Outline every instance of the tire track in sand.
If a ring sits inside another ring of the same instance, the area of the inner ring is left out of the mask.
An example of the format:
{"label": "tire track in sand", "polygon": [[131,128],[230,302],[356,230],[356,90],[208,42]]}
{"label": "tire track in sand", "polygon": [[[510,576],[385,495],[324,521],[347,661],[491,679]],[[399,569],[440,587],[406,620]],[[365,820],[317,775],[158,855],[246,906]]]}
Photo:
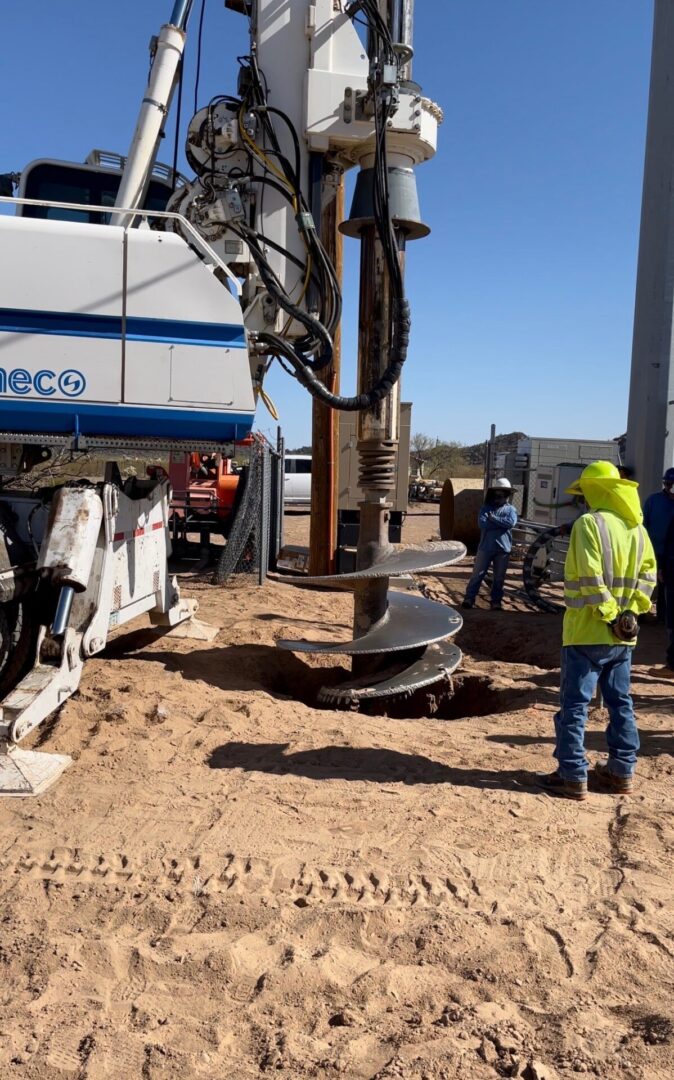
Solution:
{"label": "tire track in sand", "polygon": [[355,867],[315,866],[288,859],[275,862],[229,854],[218,860],[203,856],[162,859],[159,866],[145,865],[142,870],[133,866],[126,854],[86,854],[77,849],[61,847],[45,852],[26,853],[14,861],[6,861],[2,867],[2,879],[9,888],[22,877],[64,885],[88,885],[152,892],[165,889],[182,896],[258,895],[283,897],[301,907],[313,902],[359,905],[365,907],[402,907],[451,905],[473,910],[491,910],[491,903],[484,900],[476,883],[457,873],[456,877],[414,871],[391,874],[378,867],[367,864]]}

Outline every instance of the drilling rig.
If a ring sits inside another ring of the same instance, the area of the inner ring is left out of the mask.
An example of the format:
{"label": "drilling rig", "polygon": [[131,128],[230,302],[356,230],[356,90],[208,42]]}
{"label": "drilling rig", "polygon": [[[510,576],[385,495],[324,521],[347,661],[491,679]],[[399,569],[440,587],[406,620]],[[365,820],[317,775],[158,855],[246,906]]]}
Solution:
{"label": "drilling rig", "polygon": [[[6,688],[0,707],[0,794],[36,794],[55,780],[70,760],[21,749],[17,744],[77,689],[84,659],[104,649],[109,629],[147,611],[158,625],[174,625],[195,613],[167,572],[169,486],[163,473],[122,482],[114,452],[208,452],[231,457],[234,443],[248,436],[269,366],[279,362],[313,397],[332,409],[357,412],[362,499],[357,568],[351,575],[305,579],[306,584],[354,591],[354,636],[346,643],[280,642],[282,648],[353,656],[352,679],[321,692],[321,702],[342,707],[403,695],[447,678],[462,656],[450,640],[462,624],[457,612],[404,589],[389,590],[389,579],[457,562],[466,552],[460,543],[396,554],[387,541],[398,437],[400,378],[410,345],[411,315],[403,281],[407,244],[428,234],[418,203],[415,168],[433,156],[442,112],[412,79],[414,0],[225,0],[225,6],[249,21],[250,51],[240,58],[237,85],[211,99],[188,122],[185,153],[195,177],[186,181],[157,164],[157,153],[180,73],[193,0],[176,0],[170,19],[152,42],[149,80],[126,158],[94,152],[85,164],[39,161],[22,170],[18,195],[3,196],[17,216],[0,218],[2,307],[0,329],[5,367],[0,370],[0,475],[14,478],[57,450],[111,455],[102,484],[62,484],[44,495],[2,490],[2,674]],[[340,230],[360,243],[359,386],[352,397],[325,383],[342,314],[341,282],[317,224],[335,199],[342,173],[358,167],[353,205]],[[53,197],[67,185],[68,201]]]}

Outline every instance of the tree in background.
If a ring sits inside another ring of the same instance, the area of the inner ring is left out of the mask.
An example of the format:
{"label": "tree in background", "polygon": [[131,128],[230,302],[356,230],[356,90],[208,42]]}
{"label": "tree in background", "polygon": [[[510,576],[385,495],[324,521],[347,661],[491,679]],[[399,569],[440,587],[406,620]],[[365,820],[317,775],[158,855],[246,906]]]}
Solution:
{"label": "tree in background", "polygon": [[425,474],[425,467],[429,461],[431,452],[435,445],[436,440],[434,440],[422,433],[416,433],[411,436],[410,445],[410,459],[418,475],[423,477]]}
{"label": "tree in background", "polygon": [[480,471],[467,464],[462,445],[454,441],[443,442],[438,439],[434,439],[422,433],[417,433],[412,436],[410,444],[410,459],[418,474],[423,478],[440,480],[451,476],[460,477],[479,475]]}

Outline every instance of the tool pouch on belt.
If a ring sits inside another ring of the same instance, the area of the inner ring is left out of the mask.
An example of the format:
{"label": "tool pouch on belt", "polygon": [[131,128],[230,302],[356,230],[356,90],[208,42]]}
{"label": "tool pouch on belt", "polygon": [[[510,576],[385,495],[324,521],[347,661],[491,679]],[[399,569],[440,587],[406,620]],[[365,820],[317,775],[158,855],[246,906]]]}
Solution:
{"label": "tool pouch on belt", "polygon": [[615,637],[622,642],[632,642],[637,637],[639,630],[639,624],[635,613],[630,610],[627,610],[620,613],[616,620],[609,624]]}

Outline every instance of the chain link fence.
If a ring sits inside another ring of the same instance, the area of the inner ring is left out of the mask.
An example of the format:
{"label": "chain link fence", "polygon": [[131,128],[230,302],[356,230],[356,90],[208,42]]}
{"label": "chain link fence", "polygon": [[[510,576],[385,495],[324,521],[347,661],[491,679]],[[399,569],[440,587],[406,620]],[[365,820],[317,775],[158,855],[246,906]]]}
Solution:
{"label": "chain link fence", "polygon": [[280,436],[276,449],[262,436],[254,434],[254,441],[250,449],[250,459],[240,475],[233,521],[225,548],[217,563],[214,579],[215,584],[226,585],[242,575],[255,578],[260,585],[265,581],[269,569],[273,569],[282,543],[283,511],[283,442]]}

